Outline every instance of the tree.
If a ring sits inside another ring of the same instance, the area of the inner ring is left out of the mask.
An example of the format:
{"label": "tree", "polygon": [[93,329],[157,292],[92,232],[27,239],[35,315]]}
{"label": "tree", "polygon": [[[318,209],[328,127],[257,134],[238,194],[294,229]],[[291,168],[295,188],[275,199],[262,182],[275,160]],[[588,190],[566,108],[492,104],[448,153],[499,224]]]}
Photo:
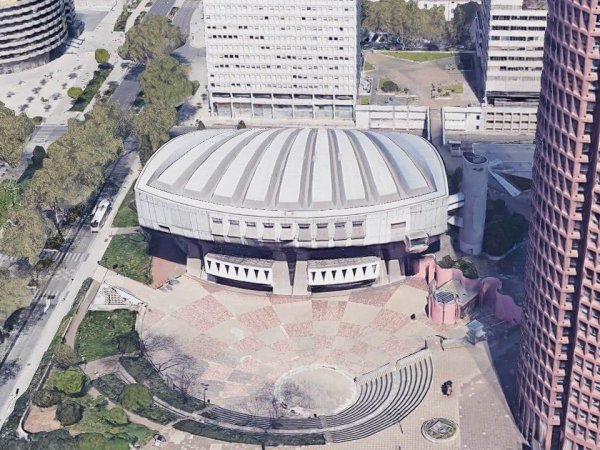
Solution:
{"label": "tree", "polygon": [[455,45],[463,45],[468,46],[471,42],[471,25],[476,16],[477,12],[479,8],[479,4],[473,1],[465,4],[459,4],[454,11],[454,15],[452,20],[448,26],[448,36],[450,41]]}
{"label": "tree", "polygon": [[21,161],[21,154],[34,129],[34,123],[24,114],[17,115],[0,101],[0,159],[9,165],[15,167],[19,165]]}
{"label": "tree", "polygon": [[129,422],[127,414],[121,407],[116,406],[107,411],[105,419],[110,423],[116,426],[126,425]]}
{"label": "tree", "polygon": [[117,340],[119,351],[123,354],[136,352],[139,348],[139,337],[137,331],[133,330],[125,334],[117,336]]}
{"label": "tree", "polygon": [[110,58],[110,54],[106,49],[100,48],[95,50],[95,59],[98,64],[104,64],[109,62]]}
{"label": "tree", "polygon": [[59,368],[66,369],[77,364],[78,363],[78,359],[73,349],[69,346],[65,344],[58,344],[54,350],[54,362]]}
{"label": "tree", "polygon": [[238,122],[237,129],[245,129],[247,128],[245,122],[242,120],[241,120]]}
{"label": "tree", "polygon": [[32,397],[32,401],[36,406],[43,407],[48,407],[53,406],[57,404],[61,401],[61,394],[56,391],[51,390],[47,389],[40,389],[35,391]]}
{"label": "tree", "polygon": [[84,372],[79,367],[73,367],[63,371],[54,374],[51,380],[51,385],[56,389],[68,395],[73,396],[80,394],[83,390],[88,380],[88,379]]}
{"label": "tree", "polygon": [[56,418],[63,426],[67,426],[72,425],[80,421],[82,417],[83,411],[83,407],[79,404],[75,402],[71,401],[65,401],[59,405],[56,411]]}
{"label": "tree", "polygon": [[83,93],[83,89],[79,87],[72,87],[67,90],[67,94],[70,98],[75,99],[79,98]]}
{"label": "tree", "polygon": [[188,78],[186,68],[171,56],[163,56],[149,62],[146,68],[141,75],[141,87],[146,103],[161,103],[166,105],[175,106],[182,102],[194,93],[194,85]]}
{"label": "tree", "polygon": [[121,404],[126,409],[135,412],[148,408],[152,403],[152,396],[148,388],[140,384],[128,384],[123,390],[121,396]]}
{"label": "tree", "polygon": [[161,103],[152,103],[144,107],[141,112],[134,120],[134,128],[140,148],[140,159],[143,165],[147,162],[150,157],[156,150],[170,139],[169,130],[176,124],[177,116],[175,108],[171,106]]}
{"label": "tree", "polygon": [[26,302],[30,297],[30,293],[27,287],[29,279],[24,277],[12,276],[7,269],[0,269],[0,324],[15,311],[24,306]]}
{"label": "tree", "polygon": [[106,166],[115,159],[124,146],[124,140],[131,130],[131,116],[113,102],[96,106],[84,121],[69,119],[67,132],[48,147],[47,155],[42,168],[35,173],[25,196],[26,204],[44,211],[51,211],[54,224],[60,234],[60,214],[68,209],[85,201],[103,183]]}
{"label": "tree", "polygon": [[394,82],[390,80],[386,80],[381,83],[381,90],[384,92],[389,93],[393,93],[398,91],[399,90],[398,85]]}
{"label": "tree", "polygon": [[179,47],[185,43],[185,38],[179,27],[173,26],[167,18],[153,15],[149,15],[145,20],[135,25],[126,33],[125,42],[119,49],[119,53],[122,58],[133,60],[140,63],[145,64],[156,58],[167,56],[175,49]]}
{"label": "tree", "polygon": [[31,265],[36,261],[47,239],[49,232],[46,220],[35,209],[26,208],[12,211],[6,224],[2,238],[0,241],[0,251],[7,255],[20,258],[26,258]]}

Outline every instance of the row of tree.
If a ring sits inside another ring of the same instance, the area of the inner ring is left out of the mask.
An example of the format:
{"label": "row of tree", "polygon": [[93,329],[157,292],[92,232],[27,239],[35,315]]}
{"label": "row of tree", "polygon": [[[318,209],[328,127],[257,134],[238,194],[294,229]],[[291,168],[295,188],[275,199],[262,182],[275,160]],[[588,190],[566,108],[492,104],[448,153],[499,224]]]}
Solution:
{"label": "row of tree", "polygon": [[145,105],[140,114],[134,118],[134,127],[140,148],[140,158],[143,165],[157,149],[169,140],[169,130],[177,123],[177,114],[176,107],[194,92],[196,86],[189,80],[187,69],[169,54],[185,42],[185,38],[178,27],[172,25],[166,17],[149,16],[146,20],[134,26],[127,32],[125,41],[119,50],[121,57],[146,65],[140,78],[144,101]]}
{"label": "row of tree", "polygon": [[456,7],[452,21],[446,23],[443,6],[426,9],[420,9],[415,1],[397,0],[381,0],[377,2],[362,0],[362,26],[375,32],[387,32],[399,37],[403,48],[413,48],[422,46],[426,42],[436,43],[443,46],[467,45],[470,36],[469,29],[479,5],[473,1]]}

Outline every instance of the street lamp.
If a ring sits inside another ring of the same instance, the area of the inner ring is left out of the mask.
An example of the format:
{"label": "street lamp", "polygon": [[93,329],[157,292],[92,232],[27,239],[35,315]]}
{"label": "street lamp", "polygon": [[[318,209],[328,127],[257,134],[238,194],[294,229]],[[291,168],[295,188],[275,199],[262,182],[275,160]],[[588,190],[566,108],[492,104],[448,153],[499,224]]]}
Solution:
{"label": "street lamp", "polygon": [[203,398],[204,406],[206,406],[206,392],[209,387],[209,384],[205,383],[200,383],[203,388]]}

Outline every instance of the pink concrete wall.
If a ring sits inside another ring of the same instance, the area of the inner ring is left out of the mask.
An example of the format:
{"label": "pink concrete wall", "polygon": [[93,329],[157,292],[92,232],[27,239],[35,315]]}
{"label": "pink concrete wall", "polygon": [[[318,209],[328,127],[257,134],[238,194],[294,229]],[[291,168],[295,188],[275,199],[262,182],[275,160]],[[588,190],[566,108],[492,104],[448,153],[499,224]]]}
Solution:
{"label": "pink concrete wall", "polygon": [[[474,279],[469,279],[465,277],[459,269],[446,269],[442,268],[437,265],[433,256],[426,256],[417,261],[415,269],[416,277],[424,279],[428,284],[435,280],[438,287],[451,280],[458,280],[467,290],[480,292],[480,302],[486,305],[490,305],[494,310],[496,318],[520,324],[522,316],[522,308],[515,304],[514,299],[510,296],[500,293],[501,281],[494,277],[490,277]],[[430,304],[431,313],[436,315],[439,321],[431,317],[435,323],[441,323],[441,312],[435,311],[439,309]]]}
{"label": "pink concrete wall", "polygon": [[458,304],[456,303],[446,304],[442,304],[434,301],[430,298],[429,305],[429,316],[430,320],[437,324],[454,325],[459,315]]}

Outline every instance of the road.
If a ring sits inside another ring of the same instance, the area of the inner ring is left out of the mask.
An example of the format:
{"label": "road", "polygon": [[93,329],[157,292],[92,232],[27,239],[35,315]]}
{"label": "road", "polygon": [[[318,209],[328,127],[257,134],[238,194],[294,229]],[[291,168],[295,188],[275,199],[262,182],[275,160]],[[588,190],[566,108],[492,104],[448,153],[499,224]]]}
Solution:
{"label": "road", "polygon": [[[112,99],[116,101],[125,108],[130,108],[133,104],[140,90],[139,75],[143,71],[143,66],[138,66],[130,69],[124,80],[114,93]],[[190,24],[193,12],[196,7],[201,7],[201,0],[186,0],[173,18],[172,23],[180,27],[182,31],[185,35],[189,35],[190,29]],[[205,56],[205,49],[197,49],[189,45],[189,40],[184,45],[178,49],[174,51],[174,55],[178,57],[179,61],[185,63],[190,62],[193,58]],[[157,0],[152,6],[148,12],[148,14],[163,16],[167,16],[174,4],[176,0]]]}
{"label": "road", "polygon": [[[2,359],[0,359],[0,429],[12,411],[17,397],[27,389],[44,353],[55,334],[63,317],[67,314],[83,281],[92,276],[97,267],[97,263],[110,241],[109,227],[105,227],[97,234],[92,234],[85,225],[70,232],[69,238],[72,242],[67,251],[61,255],[55,272],[37,291],[27,311],[13,333],[2,346]],[[109,174],[101,195],[112,199],[114,207],[107,221],[109,224],[137,175],[139,169],[135,152],[128,150],[115,163]],[[116,101],[124,108],[129,109],[133,103],[139,90],[138,76],[141,71],[141,67],[133,67],[129,71],[124,80],[112,97]],[[66,132],[66,126],[62,125],[39,127],[33,139],[37,142],[50,142]],[[192,8],[199,4],[199,0],[188,0],[182,10],[182,16],[176,20],[185,29],[189,30]],[[150,9],[151,14],[167,16],[175,0],[157,0]]]}

